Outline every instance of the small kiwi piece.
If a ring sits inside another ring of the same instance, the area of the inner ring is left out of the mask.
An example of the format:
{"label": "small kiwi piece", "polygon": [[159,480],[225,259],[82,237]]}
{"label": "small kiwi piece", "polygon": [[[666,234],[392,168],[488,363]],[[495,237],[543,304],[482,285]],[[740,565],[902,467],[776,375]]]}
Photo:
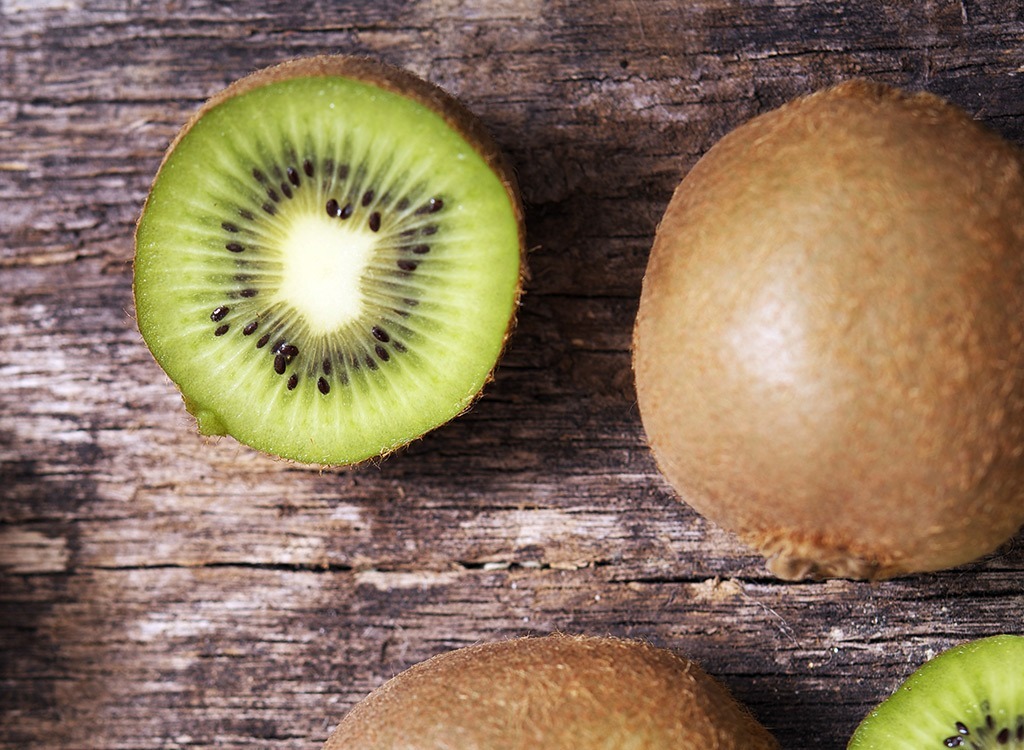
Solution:
{"label": "small kiwi piece", "polygon": [[923,665],[862,721],[848,743],[848,750],[944,750],[950,748],[969,750],[1024,749],[1024,637],[1012,635],[996,635],[960,645],[943,652]]}
{"label": "small kiwi piece", "polygon": [[368,58],[322,56],[285,62],[238,80],[210,99],[181,130],[164,156],[136,228],[134,291],[139,328],[153,355],[178,387],[202,434],[227,435],[266,453],[306,463],[341,466],[388,453],[465,411],[491,377],[515,320],[524,275],[523,212],[513,172],[477,118],[451,96],[409,72]]}
{"label": "small kiwi piece", "polygon": [[741,125],[714,145],[681,181],[659,225],[645,275],[634,333],[633,358],[640,414],[657,465],[684,502],[763,552],[775,574],[785,579],[837,577],[876,579],[953,567],[986,555],[1013,536],[1024,522],[1024,174],[1020,150],[931,93],[908,93],[880,83],[855,79],[791,102]]}
{"label": "small kiwi piece", "polygon": [[324,745],[324,750],[652,750],[713,747],[722,750],[766,750],[779,748],[775,739],[718,682],[690,660],[637,640],[557,634],[480,644],[441,654],[404,671],[372,692],[347,714]]}

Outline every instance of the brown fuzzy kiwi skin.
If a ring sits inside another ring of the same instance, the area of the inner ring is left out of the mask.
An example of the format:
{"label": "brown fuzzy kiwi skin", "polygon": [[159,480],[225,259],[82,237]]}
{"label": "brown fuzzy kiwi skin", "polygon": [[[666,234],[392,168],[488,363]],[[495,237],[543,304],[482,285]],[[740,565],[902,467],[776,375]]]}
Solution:
{"label": "brown fuzzy kiwi skin", "polygon": [[640,642],[614,638],[556,634],[475,645],[436,656],[401,673],[370,694],[348,714],[323,746],[323,750],[602,750],[650,750],[712,748],[720,750],[777,750],[779,744],[721,685],[692,662],[669,651]]}
{"label": "brown fuzzy kiwi skin", "polygon": [[[372,58],[346,55],[320,55],[289,60],[258,70],[231,83],[225,88],[212,96],[195,112],[175,136],[162,158],[153,184],[177,145],[207,112],[231,98],[270,84],[295,78],[320,77],[339,77],[361,81],[415,101],[438,114],[471,145],[500,179],[508,196],[518,228],[520,268],[511,317],[506,328],[499,361],[515,328],[524,285],[529,278],[525,240],[525,221],[518,182],[512,166],[477,116],[457,99],[438,86],[423,79],[409,71]],[[483,392],[482,388],[462,411],[468,411]],[[402,446],[396,447],[367,461],[374,461],[387,456]],[[136,244],[138,226],[149,202],[148,196],[136,224]],[[494,367],[483,387],[494,379]]]}
{"label": "brown fuzzy kiwi skin", "polygon": [[658,467],[685,502],[763,552],[775,574],[785,579],[837,577],[878,579],[957,566],[989,553],[1014,535],[1024,522],[1024,171],[1021,151],[933,94],[910,94],[879,83],[854,80],[791,102],[740,127],[711,148],[679,185],[658,228],[646,272],[633,338],[633,361],[641,418]]}

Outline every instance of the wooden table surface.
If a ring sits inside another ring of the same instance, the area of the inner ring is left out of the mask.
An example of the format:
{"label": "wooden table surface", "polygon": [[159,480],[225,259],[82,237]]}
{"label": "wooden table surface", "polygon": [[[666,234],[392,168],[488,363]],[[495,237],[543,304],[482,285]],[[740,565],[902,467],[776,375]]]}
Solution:
{"label": "wooden table surface", "polygon": [[[475,642],[558,630],[639,637],[691,656],[724,682],[790,748],[841,748],[861,716],[924,659],[957,641],[1021,628],[1024,557],[1020,538],[986,559],[959,569],[887,582],[780,582],[742,544],[674,499],[646,450],[631,379],[629,345],[644,266],[658,220],[679,178],[718,138],[750,117],[815,88],[858,75],[946,95],[1011,140],[1024,144],[1024,11],[1017,0],[900,3],[695,0],[282,2],[175,0],[0,0],[0,746],[14,748],[317,748],[348,708],[387,677],[433,654]],[[409,68],[460,96],[485,122],[518,169],[525,196],[531,273],[517,331],[494,382],[472,411],[383,462],[342,470],[298,467],[264,457],[231,441],[199,438],[174,389],[147,352],[133,322],[131,279],[134,223],[165,146],[200,102],[238,76],[282,59],[325,52],[367,53]]]}

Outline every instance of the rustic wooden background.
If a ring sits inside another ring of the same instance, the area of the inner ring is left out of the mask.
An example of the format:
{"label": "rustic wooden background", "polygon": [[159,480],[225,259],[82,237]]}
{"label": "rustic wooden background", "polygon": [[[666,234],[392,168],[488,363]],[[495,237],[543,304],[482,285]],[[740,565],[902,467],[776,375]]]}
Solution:
{"label": "rustic wooden background", "polygon": [[[633,393],[628,345],[645,262],[659,216],[679,178],[716,139],[751,116],[822,85],[860,74],[948,96],[1013,141],[1024,144],[1024,10],[1018,0],[799,2],[795,0],[604,0],[592,3],[549,0],[441,0],[358,2],[153,0],[0,0],[0,739],[9,748],[317,748],[348,707],[389,676],[435,653],[482,640],[557,630],[641,637],[692,656],[725,682],[789,748],[841,748],[861,716],[926,657],[958,641],[1022,627],[1024,552],[1019,538],[999,553],[962,569],[882,583],[781,583],[743,546],[675,500],[646,451]],[[533,269],[518,329],[494,384],[471,412],[379,465],[323,471],[278,463],[233,443],[197,437],[175,391],[144,348],[131,317],[132,227],[165,146],[200,101],[238,76],[285,58],[324,52],[367,53],[410,68],[460,96],[486,122],[520,171]]]}

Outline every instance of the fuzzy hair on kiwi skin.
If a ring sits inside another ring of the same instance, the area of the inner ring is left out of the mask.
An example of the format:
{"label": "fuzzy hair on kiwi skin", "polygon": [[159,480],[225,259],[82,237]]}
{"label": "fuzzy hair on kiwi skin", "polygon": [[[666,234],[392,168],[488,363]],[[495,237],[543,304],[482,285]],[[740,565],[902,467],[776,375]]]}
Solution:
{"label": "fuzzy hair on kiwi skin", "polygon": [[[511,314],[504,332],[497,359],[480,388],[451,419],[455,418],[471,408],[494,378],[494,372],[505,350],[516,325],[519,306],[528,274],[524,218],[518,184],[513,168],[478,118],[457,99],[442,89],[408,71],[371,58],[345,55],[322,55],[314,57],[294,59],[259,70],[233,82],[207,100],[179,131],[165,152],[154,180],[155,184],[173,151],[199,120],[211,110],[232,98],[271,84],[296,78],[330,77],[347,78],[365,83],[414,101],[437,114],[470,145],[498,178],[508,196],[517,229],[519,253],[519,275],[515,288]],[[379,461],[423,434],[381,450],[379,454],[366,457],[366,461]],[[138,244],[138,229],[149,203],[148,196],[136,226],[136,244]],[[193,403],[183,394],[186,407],[194,415]],[[204,434],[219,435],[220,431],[205,431],[200,423],[200,429]],[[324,466],[337,465],[338,462],[317,461]]]}
{"label": "fuzzy hair on kiwi skin", "polygon": [[324,746],[324,750],[494,750],[663,750],[667,748],[713,747],[722,750],[778,750],[778,743],[718,682],[692,662],[669,651],[642,642],[613,638],[556,634],[474,645],[436,656],[401,673],[370,694],[345,717]]}
{"label": "fuzzy hair on kiwi skin", "polygon": [[633,340],[634,368],[641,414],[656,463],[682,499],[762,552],[780,578],[829,577],[877,579],[956,566],[992,552],[1024,524],[1024,164],[1020,150],[930,93],[911,94],[858,79],[799,99],[742,125],[713,146],[679,185],[658,228],[644,283]]}

